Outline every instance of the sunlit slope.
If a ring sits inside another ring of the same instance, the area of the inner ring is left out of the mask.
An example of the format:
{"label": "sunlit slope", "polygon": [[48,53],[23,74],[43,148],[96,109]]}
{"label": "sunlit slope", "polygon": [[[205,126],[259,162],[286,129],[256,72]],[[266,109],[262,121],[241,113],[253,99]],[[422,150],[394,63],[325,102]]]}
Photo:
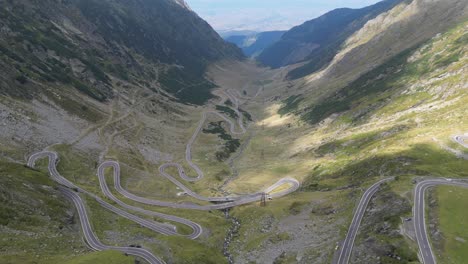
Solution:
{"label": "sunlit slope", "polygon": [[[386,263],[391,263],[398,257],[410,262],[416,261],[417,247],[400,232],[402,220],[411,216],[411,195],[413,177],[422,176],[467,178],[468,163],[449,149],[465,152],[462,147],[451,141],[451,135],[468,132],[467,53],[467,23],[463,22],[426,42],[400,53],[368,73],[345,85],[336,92],[311,103],[316,90],[296,89],[293,83],[272,81],[280,76],[282,72],[273,73],[251,87],[247,94],[255,94],[259,89],[265,92],[246,107],[256,116],[255,133],[243,155],[235,164],[239,171],[239,177],[226,186],[228,190],[238,192],[254,190],[286,175],[302,180],[301,193],[270,202],[266,208],[251,206],[234,210],[235,214],[243,222],[238,241],[232,247],[238,258],[252,260],[256,258],[291,261],[297,257],[303,259],[298,263],[329,263],[334,250],[334,245],[346,232],[355,204],[364,189],[382,177],[396,177],[396,181],[392,182],[377,194],[369,213],[364,216],[363,232],[359,236],[351,263],[361,263],[386,256]],[[322,230],[316,230],[317,223],[321,223]],[[312,238],[305,238],[302,234],[311,234]],[[296,231],[286,227],[288,225],[296,227]],[[337,235],[331,229],[340,231]],[[309,108],[301,108],[307,103]],[[370,249],[369,241],[374,241]],[[290,99],[281,101],[280,97]],[[298,90],[302,94],[294,95]],[[302,248],[303,243],[309,246]]]}

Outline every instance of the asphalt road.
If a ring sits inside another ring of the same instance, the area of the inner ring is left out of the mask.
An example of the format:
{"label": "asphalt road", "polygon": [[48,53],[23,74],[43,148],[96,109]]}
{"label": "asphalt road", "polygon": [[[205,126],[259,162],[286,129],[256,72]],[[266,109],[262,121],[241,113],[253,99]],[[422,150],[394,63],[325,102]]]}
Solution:
{"label": "asphalt road", "polygon": [[[421,260],[423,264],[436,264],[436,260],[427,233],[425,214],[425,193],[429,188],[441,185],[455,186],[468,188],[468,182],[454,179],[438,178],[440,179],[429,179],[418,182],[415,188],[414,195],[413,221],[416,234],[416,239],[419,247]],[[373,185],[366,191],[361,199],[357,208],[345,239],[341,245],[332,263],[335,264],[348,264],[353,249],[355,238],[369,202],[373,196],[378,190],[382,183],[391,180],[391,178],[382,180]]]}
{"label": "asphalt road", "polygon": [[332,262],[334,264],[347,264],[350,258],[354,244],[355,239],[357,234],[367,207],[371,199],[378,190],[382,183],[387,182],[394,179],[392,178],[388,178],[380,181],[376,183],[366,190],[360,201],[356,210],[352,221],[345,239],[342,243],[337,254]]}
{"label": "asphalt road", "polygon": [[[202,234],[203,230],[199,224],[189,220],[174,216],[151,211],[127,204],[115,197],[107,186],[105,175],[105,168],[113,168],[114,186],[117,191],[125,197],[138,202],[157,206],[199,210],[209,210],[224,209],[261,200],[263,193],[267,193],[269,198],[275,198],[287,195],[295,191],[301,186],[297,180],[290,178],[283,178],[263,191],[248,195],[228,197],[205,197],[197,194],[170,175],[164,171],[170,167],[176,167],[181,178],[192,183],[204,177],[203,172],[197,165],[192,162],[191,148],[206,122],[208,114],[214,114],[225,120],[230,126],[230,133],[235,134],[242,134],[246,132],[242,115],[239,110],[239,100],[229,91],[225,94],[235,105],[235,110],[238,115],[237,123],[241,131],[236,131],[236,125],[232,120],[217,112],[204,112],[201,120],[195,132],[187,144],[186,149],[186,161],[197,173],[197,178],[188,177],[180,164],[172,163],[166,164],[160,167],[160,173],[195,199],[208,202],[214,202],[218,204],[203,205],[152,200],[134,195],[122,188],[120,181],[120,166],[118,162],[112,161],[106,161],[99,166],[97,174],[101,189],[105,196],[120,206],[128,210],[186,225],[192,229],[192,233],[184,236],[191,239],[196,239]],[[56,167],[59,160],[58,154],[50,151],[44,151],[31,155],[26,165],[33,168],[37,159],[48,158],[48,168],[51,178],[61,185],[59,190],[74,203],[77,209],[85,238],[89,246],[94,250],[103,250],[112,249],[121,251],[131,255],[139,256],[152,264],[164,262],[145,249],[129,247],[115,247],[103,245],[93,233],[84,204],[78,193],[83,193],[93,198],[104,208],[156,232],[166,235],[180,235],[177,231],[175,226],[147,220],[134,215],[112,205],[61,176]],[[278,192],[273,191],[284,185],[290,185],[285,190]]]}
{"label": "asphalt road", "polygon": [[87,195],[95,199],[101,206],[118,215],[136,223],[153,231],[160,233],[164,235],[174,235],[174,228],[170,227],[166,224],[159,223],[152,221],[147,220],[131,214],[106,202],[96,195],[72,183],[58,173],[56,166],[58,162],[58,155],[54,152],[45,151],[38,153],[34,154],[29,158],[28,163],[29,167],[33,168],[37,159],[43,158],[47,157],[49,159],[48,168],[51,178],[63,186],[67,187],[71,189]]}
{"label": "asphalt road", "polygon": [[468,135],[456,135],[452,137],[453,140],[459,144],[466,148],[468,148]]}
{"label": "asphalt road", "polygon": [[[224,103],[225,97],[229,98],[229,100],[235,104],[232,108],[238,116],[237,120],[237,124],[241,131],[236,131],[236,124],[230,119],[224,115],[218,112],[214,111],[207,111],[203,112],[202,117],[194,133],[190,139],[186,146],[185,157],[186,161],[193,170],[197,173],[197,177],[188,177],[181,165],[176,164],[169,164],[177,167],[179,172],[180,177],[187,181],[192,182],[200,180],[204,177],[204,173],[197,165],[193,163],[192,158],[191,151],[192,147],[198,136],[201,132],[206,121],[209,115],[215,115],[222,119],[229,124],[230,128],[230,133],[234,135],[240,135],[246,133],[246,129],[244,123],[243,114],[239,110],[239,106],[240,102],[238,98],[233,95],[229,89],[227,92],[222,92],[222,101],[220,104]],[[164,166],[163,170],[164,169],[169,166]]]}
{"label": "asphalt road", "polygon": [[[183,209],[202,210],[206,211],[213,210],[225,209],[253,202],[260,201],[263,193],[267,194],[272,198],[278,198],[289,194],[295,191],[300,187],[300,183],[296,180],[291,178],[283,178],[268,188],[260,192],[248,195],[235,197],[204,197],[195,193],[164,171],[164,164],[160,170],[161,174],[186,192],[190,196],[199,200],[213,202],[223,202],[215,204],[202,205],[191,203],[181,203],[155,200],[137,196],[129,192],[122,187],[120,181],[120,167],[118,163],[114,161],[106,161],[99,168],[98,174],[100,181],[101,189],[105,188],[106,189],[104,176],[103,169],[107,167],[111,167],[114,168],[114,188],[123,196],[129,199],[140,203],[157,206]],[[282,191],[274,193],[274,190],[282,186],[283,185],[289,185],[289,187]],[[111,193],[107,190],[103,192],[108,196]],[[178,164],[165,164],[168,166],[175,166]]]}
{"label": "asphalt road", "polygon": [[[192,239],[196,239],[202,234],[203,230],[199,224],[189,220],[175,216],[147,210],[143,209],[139,207],[129,205],[123,202],[114,196],[109,189],[107,185],[104,172],[106,168],[112,168],[114,173],[114,180],[115,186],[120,186],[120,165],[116,162],[109,161],[105,162],[99,166],[97,175],[99,179],[101,189],[105,196],[124,208],[147,215],[156,217],[175,222],[189,226],[192,230],[192,234],[186,235],[187,238]],[[169,231],[163,234],[170,235],[179,235],[176,231],[176,227],[172,227]]]}
{"label": "asphalt road", "polygon": [[[166,172],[166,169],[173,167],[177,168],[179,176],[186,181],[191,182],[196,182],[204,177],[203,171],[193,162],[191,153],[192,147],[198,136],[201,132],[209,114],[216,115],[228,123],[230,127],[230,133],[239,135],[247,132],[244,126],[243,114],[239,110],[240,100],[235,96],[235,91],[229,90],[222,93],[222,104],[227,97],[235,105],[231,108],[237,113],[237,125],[241,130],[236,132],[236,125],[233,121],[222,114],[212,111],[204,112],[198,126],[186,146],[185,158],[190,167],[197,173],[197,177],[188,177],[182,165],[175,163],[168,163],[163,165],[159,168],[159,172],[165,177],[181,189],[188,195],[198,200],[212,202],[221,202],[224,204],[208,205],[184,204],[171,202],[159,201],[136,196],[123,189],[120,183],[120,171],[118,163],[110,161],[105,164],[115,167],[114,180],[114,184],[117,191],[125,197],[138,202],[152,205],[186,209],[203,210],[224,209],[261,200],[262,193],[270,194],[271,198],[280,197],[289,194],[297,190],[300,185],[297,180],[290,178],[283,178],[268,188],[259,192],[247,195],[240,196],[218,197],[206,197],[199,195],[188,188],[186,186]],[[271,194],[275,189],[286,184],[290,186],[282,192]]]}
{"label": "asphalt road", "polygon": [[414,218],[413,220],[416,233],[416,237],[420,252],[420,256],[424,264],[435,264],[436,260],[428,237],[427,232],[425,217],[425,194],[428,189],[432,187],[443,185],[455,186],[468,188],[468,183],[453,179],[430,179],[428,180],[424,180],[418,183],[417,184],[414,193],[414,206],[413,210]]}
{"label": "asphalt road", "polygon": [[215,115],[221,118],[229,124],[230,128],[230,133],[236,135],[244,134],[247,131],[243,125],[243,115],[239,113],[238,116],[239,116],[238,123],[242,125],[241,127],[241,131],[236,131],[236,124],[231,120],[225,116],[217,112],[211,111],[203,112],[201,120],[198,126],[186,146],[186,160],[190,167],[194,169],[197,174],[196,178],[187,176],[181,165],[179,171],[180,177],[187,181],[192,182],[200,180],[204,177],[204,173],[197,165],[193,163],[192,158],[191,151],[192,147],[198,136],[202,130],[205,123],[209,115]]}
{"label": "asphalt road", "polygon": [[67,188],[63,187],[59,187],[59,189],[63,194],[66,198],[73,202],[77,210],[79,216],[82,229],[86,242],[92,249],[97,251],[110,250],[115,250],[120,251],[127,254],[136,256],[145,259],[148,263],[153,264],[161,264],[166,263],[157,257],[147,250],[142,248],[128,247],[121,247],[109,246],[102,244],[93,232],[85,206],[82,200],[78,194],[71,190]]}

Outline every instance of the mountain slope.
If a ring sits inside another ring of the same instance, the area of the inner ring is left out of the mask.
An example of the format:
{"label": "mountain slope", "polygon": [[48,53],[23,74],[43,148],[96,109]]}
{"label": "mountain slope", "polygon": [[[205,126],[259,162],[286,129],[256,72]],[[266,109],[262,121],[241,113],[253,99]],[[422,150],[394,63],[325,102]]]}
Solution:
{"label": "mountain slope", "polygon": [[[82,234],[74,208],[59,192],[53,189],[56,185],[49,178],[46,167],[40,167],[42,172],[34,171],[23,166],[29,155],[49,147],[60,153],[61,159],[58,171],[95,194],[96,166],[103,158],[118,160],[120,155],[136,160],[128,161],[135,170],[132,175],[155,175],[148,168],[148,159],[154,163],[173,158],[173,153],[179,154],[186,137],[186,132],[191,130],[192,120],[200,117],[199,106],[216,97],[211,93],[216,84],[205,77],[205,67],[219,60],[235,60],[243,57],[240,49],[223,41],[213,29],[193,12],[171,0],[90,0],[46,1],[20,0],[16,1],[0,1],[0,118],[0,190],[1,210],[0,237],[8,239],[2,241],[0,263],[65,263],[63,261],[101,263],[107,261],[122,263],[134,262],[134,258],[125,256],[118,252],[95,254],[83,243]],[[183,259],[191,263],[207,254],[206,261],[223,257],[209,237],[199,242],[179,237],[167,238],[150,233],[137,225],[105,210],[90,199],[86,202],[94,230],[104,244],[127,246],[132,243],[151,243],[153,252],[168,251],[177,247],[177,255],[167,254],[169,262],[176,263]],[[216,240],[223,240],[225,234],[219,231]],[[216,222],[217,216],[204,218]],[[196,252],[186,252],[185,247]]]}
{"label": "mountain slope", "polygon": [[[289,90],[289,94],[295,96],[289,106],[283,108],[282,113],[295,112],[305,116],[330,96],[334,96],[342,89],[360,77],[395,58],[401,54],[416,48],[422,43],[443,32],[466,19],[468,12],[467,2],[461,0],[433,1],[416,0],[409,3],[401,3],[391,10],[382,14],[370,21],[366,25],[345,41],[341,49],[328,66],[324,69],[294,82],[294,88]],[[321,119],[312,121],[313,124],[321,121]],[[324,113],[324,111],[318,109],[314,111]]]}
{"label": "mountain slope", "polygon": [[299,77],[319,69],[331,61],[343,42],[351,35],[360,28],[368,21],[374,18],[381,13],[387,11],[403,0],[386,0],[371,6],[360,9],[350,9],[344,8],[334,10],[320,17],[293,28],[284,34],[280,41],[264,51],[258,58],[259,61],[268,66],[276,68],[308,60],[312,61],[310,65],[304,66],[304,73],[291,75],[295,78]]}
{"label": "mountain slope", "polygon": [[[121,184],[132,193],[145,198],[189,204],[198,203],[160,174],[161,164],[180,163],[190,176],[194,174],[187,162],[187,142],[191,142],[191,158],[206,176],[200,181],[187,184],[194,192],[211,197],[259,192],[285,176],[300,180],[301,188],[291,195],[266,201],[266,207],[255,203],[232,208],[227,215],[219,210],[203,211],[147,206],[128,200],[111,188],[113,193],[131,205],[185,218],[200,224],[204,232],[196,240],[158,234],[103,209],[99,204],[83,195],[94,231],[103,243],[118,246],[137,245],[147,249],[168,263],[228,263],[228,258],[236,263],[329,263],[345,235],[363,190],[381,178],[396,177],[378,191],[365,214],[350,263],[417,263],[416,243],[402,232],[408,223],[401,221],[411,217],[412,180],[422,177],[468,177],[468,162],[456,156],[467,151],[449,140],[451,135],[466,133],[468,108],[467,77],[467,4],[465,0],[419,0],[404,2],[370,20],[344,41],[334,58],[325,69],[296,80],[284,79],[291,67],[274,70],[258,67],[254,62],[229,60],[213,63],[218,58],[236,58],[239,51],[223,44],[193,58],[178,58],[175,47],[162,46],[161,61],[151,58],[153,51],[161,52],[156,43],[135,43],[131,40],[145,30],[145,12],[136,7],[144,1],[5,1],[1,12],[14,12],[7,21],[1,20],[0,89],[0,200],[3,205],[0,210],[0,263],[77,263],[134,262],[133,258],[114,252],[92,253],[83,242],[73,205],[64,200],[48,177],[46,161],[38,161],[37,171],[22,165],[31,153],[47,148],[60,154],[57,171],[70,181],[104,199],[95,170],[103,160],[118,161],[121,166]],[[230,122],[206,112],[219,111],[234,116],[243,113],[247,134],[230,133]],[[102,5],[110,7],[109,12],[85,19],[77,3],[87,8]],[[142,215],[147,220],[173,224],[181,234],[189,234],[189,228],[179,223]],[[153,37],[168,36],[163,45],[169,45],[178,33],[146,35],[140,37],[151,42]],[[188,88],[193,88],[202,107],[187,103]],[[137,22],[136,32],[129,23],[121,24],[127,13]],[[214,91],[214,100],[208,100],[213,82],[220,87]],[[167,1],[183,13],[191,12],[172,1]],[[179,180],[177,167],[166,171]],[[89,88],[89,94],[78,90],[80,83]],[[106,177],[112,186],[111,171],[106,171]],[[230,144],[234,153],[224,162],[226,152],[231,152]],[[237,112],[231,108],[238,103],[242,109]],[[199,122],[202,117],[208,118],[202,127]],[[176,89],[171,96],[168,84]],[[195,139],[193,131],[201,131]],[[207,76],[203,70],[208,63]]]}
{"label": "mountain slope", "polygon": [[[250,208],[235,208],[232,214],[244,223],[231,249],[245,262],[261,259],[269,262],[300,259],[298,263],[330,263],[336,246],[345,236],[353,215],[353,211],[364,190],[382,178],[397,177],[377,192],[364,216],[350,263],[374,263],[377,258],[384,263],[410,263],[418,261],[416,246],[401,229],[408,226],[401,220],[411,218],[411,192],[415,186],[411,182],[420,177],[442,177],[467,178],[468,163],[456,154],[467,152],[451,140],[451,135],[466,133],[468,108],[467,77],[467,22],[451,21],[442,33],[410,49],[399,53],[391,59],[353,81],[340,81],[340,89],[327,91],[327,86],[309,86],[301,81],[282,81],[285,70],[277,70],[246,93],[255,94],[258,89],[264,92],[247,109],[259,118],[254,137],[237,164],[239,180],[254,184],[286,175],[302,180],[301,191],[296,196],[270,202],[266,209]],[[418,5],[424,5],[435,14],[440,11],[448,16],[441,8],[446,1],[439,1],[439,9],[422,1]],[[346,60],[338,60],[336,65],[352,71]],[[393,39],[387,47],[397,49],[399,42],[392,33]],[[247,186],[238,183],[231,187],[241,190]],[[335,81],[324,74],[325,81]],[[269,235],[268,230],[272,230],[276,235]],[[411,27],[425,29],[420,26]]]}
{"label": "mountain slope", "polygon": [[267,32],[264,32],[252,34],[244,35],[238,35],[230,36],[225,40],[236,45],[243,50],[244,54],[249,57],[254,57],[258,56],[261,52],[278,41],[285,32],[286,31],[271,31]]}
{"label": "mountain slope", "polygon": [[[0,45],[3,67],[9,69],[3,78],[2,92],[11,95],[30,97],[40,84],[54,86],[58,84],[73,87],[99,101],[104,101],[112,96],[112,84],[110,76],[130,82],[143,79],[156,90],[161,86],[166,91],[190,103],[203,103],[209,96],[208,89],[215,86],[203,78],[203,73],[207,64],[216,60],[228,58],[241,58],[241,52],[232,45],[227,44],[214,32],[210,26],[193,12],[175,2],[167,0],[141,0],[133,2],[119,1],[75,0],[58,3],[54,1],[44,1],[38,4],[34,1],[22,0],[2,3],[0,20],[3,37]],[[178,86],[166,80],[168,75],[177,77],[179,82]],[[203,95],[200,99],[190,99],[198,88]],[[192,82],[206,83],[199,87],[191,87]]]}

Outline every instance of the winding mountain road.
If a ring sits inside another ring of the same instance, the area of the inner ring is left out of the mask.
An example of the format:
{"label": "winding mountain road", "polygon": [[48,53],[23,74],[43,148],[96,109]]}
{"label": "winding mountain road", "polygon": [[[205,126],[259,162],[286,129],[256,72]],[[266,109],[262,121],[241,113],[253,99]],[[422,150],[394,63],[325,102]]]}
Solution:
{"label": "winding mountain road", "polygon": [[[199,224],[189,220],[175,216],[156,212],[147,210],[134,206],[129,205],[123,202],[114,196],[109,189],[107,185],[104,172],[106,168],[111,167],[114,171],[114,182],[117,190],[117,186],[120,186],[120,167],[118,163],[110,161],[103,163],[99,166],[97,174],[99,179],[101,189],[104,195],[119,205],[127,209],[147,215],[156,217],[186,225],[192,229],[192,233],[186,236],[187,238],[192,239],[196,239],[202,234],[203,230]],[[180,235],[175,231],[167,235]]]}
{"label": "winding mountain road", "polygon": [[[182,203],[152,200],[134,195],[127,191],[121,186],[120,177],[120,164],[115,161],[105,161],[98,168],[97,174],[101,190],[104,195],[118,205],[128,210],[186,225],[192,229],[192,233],[188,235],[182,235],[178,233],[175,226],[147,220],[134,215],[112,205],[102,199],[98,196],[74,184],[59,174],[56,167],[59,161],[58,153],[50,151],[44,151],[36,153],[30,156],[27,163],[32,169],[38,159],[48,158],[48,170],[52,179],[61,185],[59,189],[68,199],[72,201],[77,209],[85,238],[89,246],[94,250],[102,250],[113,249],[143,258],[151,264],[165,263],[146,249],[139,248],[107,246],[101,243],[93,232],[89,220],[84,203],[78,193],[84,194],[93,198],[104,208],[149,229],[164,235],[173,235],[184,236],[190,239],[196,239],[202,234],[203,230],[199,224],[183,218],[151,211],[125,203],[113,195],[106,182],[105,171],[108,167],[113,170],[114,186],[118,193],[131,200],[141,203],[164,207],[199,210],[212,210],[229,208],[261,200],[264,193],[273,198],[284,196],[295,191],[300,187],[300,183],[292,178],[283,178],[271,186],[260,192],[241,196],[217,197],[204,197],[194,192],[166,172],[168,167],[176,167],[181,178],[189,182],[197,181],[204,177],[203,171],[197,165],[192,162],[191,150],[209,115],[214,114],[228,123],[232,134],[242,134],[247,132],[244,126],[243,114],[239,110],[239,100],[229,91],[224,94],[235,103],[235,111],[238,116],[237,123],[241,130],[236,132],[236,125],[232,120],[217,112],[211,111],[204,112],[198,126],[186,146],[185,157],[188,164],[197,173],[197,177],[188,177],[180,163],[170,163],[162,165],[159,169],[160,173],[193,198],[207,202],[214,202],[218,204],[201,205],[190,203]],[[284,191],[273,192],[278,188],[284,185],[290,185]]]}
{"label": "winding mountain road", "polygon": [[[199,180],[204,177],[204,173],[197,165],[193,163],[192,158],[192,147],[196,140],[198,136],[201,132],[206,121],[209,115],[215,115],[221,118],[229,124],[230,128],[230,133],[236,135],[245,134],[246,130],[242,123],[240,132],[236,130],[236,124],[231,120],[225,116],[217,112],[211,111],[206,111],[208,112],[203,112],[202,117],[197,128],[192,136],[186,146],[185,156],[186,160],[190,167],[194,169],[197,174],[197,177],[189,177],[185,172],[181,166],[173,163],[174,166],[178,167],[180,177],[189,182],[194,182]],[[238,115],[240,120],[242,117],[242,115]]]}
{"label": "winding mountain road", "polygon": [[428,179],[417,183],[414,193],[414,206],[413,210],[414,218],[414,225],[416,233],[416,237],[420,252],[420,255],[424,264],[436,264],[436,259],[434,254],[428,237],[426,224],[425,213],[425,194],[429,188],[438,186],[442,185],[463,187],[468,189],[468,183],[459,180],[451,179]]}
{"label": "winding mountain road", "polygon": [[456,135],[451,138],[457,143],[461,145],[466,148],[468,148],[468,135],[464,134],[466,135]]}
{"label": "winding mountain road", "polygon": [[[468,188],[468,182],[454,179],[438,178],[440,179],[429,179],[421,181],[416,185],[414,192],[414,206],[413,211],[414,221],[414,225],[416,233],[416,238],[420,251],[421,260],[425,264],[436,264],[436,260],[428,238],[425,217],[425,193],[429,188],[442,185],[455,186]],[[340,247],[339,251],[332,263],[335,264],[348,264],[354,244],[355,238],[369,202],[378,190],[381,184],[392,179],[391,178],[378,181],[366,191],[360,201],[355,213],[347,235]]]}
{"label": "winding mountain road", "polygon": [[[264,190],[256,193],[235,197],[231,196],[227,197],[204,197],[194,192],[172,176],[166,172],[166,169],[173,167],[177,168],[179,176],[186,181],[191,182],[196,182],[204,177],[204,173],[192,160],[192,146],[201,132],[209,114],[215,115],[226,121],[230,127],[230,133],[237,135],[247,133],[243,123],[243,116],[239,109],[239,101],[230,90],[223,92],[223,95],[231,100],[236,105],[232,108],[236,111],[238,118],[237,123],[241,130],[236,132],[236,125],[232,120],[217,112],[211,111],[203,112],[202,117],[195,131],[186,146],[185,156],[187,162],[193,170],[197,173],[197,177],[188,177],[182,165],[177,163],[169,163],[162,165],[159,169],[159,173],[181,189],[188,195],[201,201],[214,202],[222,202],[222,204],[204,205],[171,202],[154,200],[134,195],[127,191],[121,186],[120,179],[120,166],[118,162],[114,161],[107,161],[101,164],[100,168],[112,167],[114,170],[114,187],[123,196],[134,201],[150,205],[183,209],[204,210],[212,210],[229,208],[261,200],[263,193],[267,193],[273,198],[284,196],[295,191],[300,187],[300,183],[296,180],[291,178],[283,178],[271,186]],[[289,188],[277,193],[272,192],[283,185],[289,185]],[[99,169],[98,174],[101,184],[105,183],[103,174],[103,170]],[[108,195],[111,193],[106,191],[105,194]]]}
{"label": "winding mountain road", "polygon": [[[413,216],[414,226],[416,234],[416,238],[419,248],[421,260],[425,264],[436,264],[436,259],[428,237],[425,216],[425,193],[429,188],[444,185],[468,188],[468,182],[463,180],[455,179],[437,178],[439,179],[429,179],[423,180],[417,183],[414,192],[414,199]],[[380,185],[384,182],[391,180],[392,179],[384,179],[371,186],[364,194],[360,201],[355,213],[347,235],[344,241],[341,245],[332,263],[335,264],[348,264],[354,244],[354,241],[367,206],[371,198],[377,192]],[[465,142],[468,138],[466,135],[458,135],[451,137],[454,141],[467,148],[468,148],[468,144]]]}
{"label": "winding mountain road", "polygon": [[360,201],[356,210],[352,221],[345,239],[342,243],[339,249],[337,256],[332,262],[334,264],[346,264],[348,263],[354,246],[354,242],[363,218],[367,207],[371,199],[379,189],[382,184],[394,179],[392,178],[387,178],[379,181],[366,190]]}
{"label": "winding mountain road", "polygon": [[166,224],[159,223],[152,221],[147,220],[131,214],[125,211],[110,204],[102,199],[98,196],[72,183],[57,172],[56,165],[58,162],[58,157],[57,153],[48,151],[37,153],[31,156],[28,161],[28,167],[34,168],[36,160],[47,157],[49,161],[48,164],[48,169],[52,179],[61,185],[73,190],[75,190],[80,193],[86,194],[96,200],[101,206],[118,215],[136,223],[151,230],[164,235],[174,235],[176,234],[173,227],[170,227]]}
{"label": "winding mountain road", "polygon": [[165,262],[157,257],[147,250],[142,248],[128,247],[122,247],[108,246],[101,243],[94,233],[92,229],[86,209],[83,202],[78,194],[71,190],[67,188],[60,186],[59,189],[63,194],[66,198],[73,202],[77,210],[80,220],[84,237],[87,243],[92,249],[96,251],[111,250],[115,250],[120,251],[127,254],[136,256],[145,259],[148,263],[153,264],[164,264]]}
{"label": "winding mountain road", "polygon": [[[222,203],[206,205],[201,205],[190,203],[181,203],[155,200],[137,196],[129,192],[122,187],[120,181],[120,167],[118,163],[114,161],[108,161],[99,166],[98,175],[100,179],[101,189],[107,189],[105,192],[106,196],[111,195],[107,188],[107,186],[101,186],[106,184],[105,183],[103,172],[105,167],[112,167],[114,170],[114,188],[123,196],[129,199],[140,203],[157,206],[182,209],[203,210],[205,211],[225,209],[258,201],[260,201],[264,192],[273,198],[282,197],[295,191],[300,187],[300,183],[296,180],[292,178],[283,178],[268,188],[260,192],[248,195],[235,197],[204,197],[195,193],[173,177],[164,171],[164,164],[160,169],[161,174],[186,192],[190,196],[199,200],[213,202],[224,202]],[[283,185],[288,185],[290,187],[280,192],[272,192]],[[167,166],[175,166],[178,164],[167,164]]]}

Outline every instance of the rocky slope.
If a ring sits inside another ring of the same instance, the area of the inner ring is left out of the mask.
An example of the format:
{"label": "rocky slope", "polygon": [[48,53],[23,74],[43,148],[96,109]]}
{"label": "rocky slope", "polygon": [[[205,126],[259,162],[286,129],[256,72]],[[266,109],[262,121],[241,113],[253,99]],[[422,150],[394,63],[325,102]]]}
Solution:
{"label": "rocky slope", "polygon": [[[232,45],[226,44],[208,24],[187,8],[184,3],[165,0],[152,1],[142,0],[133,2],[123,1],[93,1],[77,0],[64,2],[44,1],[39,4],[34,1],[22,0],[20,1],[2,1],[0,24],[2,36],[0,46],[3,70],[1,92],[8,95],[30,98],[43,86],[54,87],[71,87],[99,101],[105,101],[113,96],[112,88],[119,80],[136,84],[140,83],[155,91],[160,90],[168,93],[188,103],[203,103],[209,96],[208,90],[215,85],[203,78],[203,71],[208,63],[224,58],[241,58],[241,52]],[[191,82],[199,82],[199,86],[192,87]],[[173,82],[177,78],[178,86]]]}
{"label": "rocky slope", "polygon": [[[196,107],[216,97],[210,93],[216,85],[204,75],[208,65],[219,60],[241,59],[243,55],[240,49],[223,41],[213,29],[180,1],[164,0],[106,0],[34,1],[30,0],[2,1],[0,5],[0,133],[0,176],[1,180],[0,197],[2,201],[0,231],[2,239],[0,263],[64,263],[64,261],[94,263],[128,263],[133,261],[120,253],[94,254],[83,243],[73,206],[64,200],[42,166],[42,172],[34,171],[22,165],[30,154],[50,146],[61,154],[60,172],[92,190],[95,186],[96,164],[103,158],[120,159],[116,156],[126,155],[129,164],[137,164],[142,175],[153,175],[154,171],[146,171],[147,164],[175,159],[173,155],[180,153],[188,133],[201,111]],[[129,241],[149,236],[141,233],[141,229],[102,209],[88,200],[88,208],[93,216],[93,225],[104,243],[128,246]],[[176,262],[182,259],[194,262],[208,252],[206,260],[223,258],[210,241],[172,240],[162,242],[150,236],[149,241],[168,253],[174,244],[187,244],[189,249],[204,247],[196,253],[171,257]],[[224,234],[220,232],[216,239],[222,240]],[[216,221],[218,214],[207,219]]]}

